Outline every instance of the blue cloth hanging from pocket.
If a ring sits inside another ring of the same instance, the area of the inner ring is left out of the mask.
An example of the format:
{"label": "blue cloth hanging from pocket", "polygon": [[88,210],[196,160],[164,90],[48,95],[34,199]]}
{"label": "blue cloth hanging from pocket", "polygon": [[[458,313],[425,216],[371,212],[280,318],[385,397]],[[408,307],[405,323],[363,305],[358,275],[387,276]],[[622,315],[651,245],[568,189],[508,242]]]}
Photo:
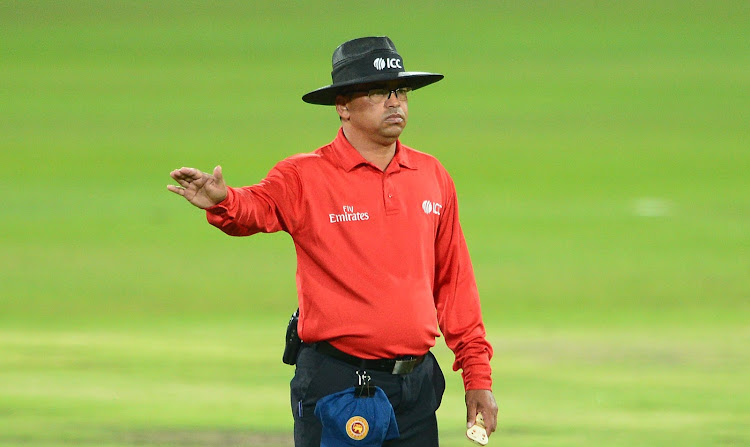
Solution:
{"label": "blue cloth hanging from pocket", "polygon": [[399,438],[399,431],[393,408],[384,391],[378,387],[373,387],[375,391],[372,397],[358,397],[354,386],[340,392],[332,394],[322,398],[317,402],[314,413],[322,423],[321,447],[335,447],[345,445],[365,447],[380,447],[384,441]]}

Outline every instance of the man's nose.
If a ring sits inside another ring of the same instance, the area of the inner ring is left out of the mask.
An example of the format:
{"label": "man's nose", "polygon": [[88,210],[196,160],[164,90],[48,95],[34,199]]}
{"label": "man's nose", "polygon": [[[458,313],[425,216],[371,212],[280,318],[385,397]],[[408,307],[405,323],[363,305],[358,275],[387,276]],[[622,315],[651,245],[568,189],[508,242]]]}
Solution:
{"label": "man's nose", "polygon": [[390,90],[387,98],[384,104],[388,107],[392,107],[400,105],[400,101],[397,97],[397,95],[395,90]]}

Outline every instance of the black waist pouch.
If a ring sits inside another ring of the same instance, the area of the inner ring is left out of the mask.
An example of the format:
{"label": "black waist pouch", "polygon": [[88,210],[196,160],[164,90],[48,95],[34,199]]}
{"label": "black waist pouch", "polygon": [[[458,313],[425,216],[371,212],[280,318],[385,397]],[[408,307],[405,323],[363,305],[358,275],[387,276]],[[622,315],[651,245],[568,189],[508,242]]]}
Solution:
{"label": "black waist pouch", "polygon": [[285,347],[282,359],[283,363],[290,365],[296,365],[297,356],[301,346],[302,342],[298,334],[297,330],[299,314],[299,308],[292,314],[286,332]]}

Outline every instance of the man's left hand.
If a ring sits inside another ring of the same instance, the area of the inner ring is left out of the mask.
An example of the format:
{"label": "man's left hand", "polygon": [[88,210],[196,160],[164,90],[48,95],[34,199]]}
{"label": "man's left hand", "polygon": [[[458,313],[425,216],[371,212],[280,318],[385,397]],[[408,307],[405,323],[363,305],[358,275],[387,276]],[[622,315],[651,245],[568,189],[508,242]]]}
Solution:
{"label": "man's left hand", "polygon": [[484,420],[485,427],[488,437],[497,429],[497,421],[498,407],[493,394],[490,390],[467,390],[465,398],[467,409],[467,428],[471,428],[476,423],[476,415],[481,412]]}

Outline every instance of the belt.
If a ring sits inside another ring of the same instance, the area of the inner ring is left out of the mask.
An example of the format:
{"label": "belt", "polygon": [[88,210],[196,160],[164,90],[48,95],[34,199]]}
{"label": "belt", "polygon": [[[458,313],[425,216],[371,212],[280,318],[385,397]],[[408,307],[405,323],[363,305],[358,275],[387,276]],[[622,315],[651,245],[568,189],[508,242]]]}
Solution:
{"label": "belt", "polygon": [[327,342],[323,341],[311,345],[315,350],[323,354],[352,365],[368,370],[373,370],[387,372],[394,374],[408,374],[412,372],[414,368],[424,361],[426,355],[416,356],[407,356],[394,359],[365,359],[354,356],[341,351]]}

